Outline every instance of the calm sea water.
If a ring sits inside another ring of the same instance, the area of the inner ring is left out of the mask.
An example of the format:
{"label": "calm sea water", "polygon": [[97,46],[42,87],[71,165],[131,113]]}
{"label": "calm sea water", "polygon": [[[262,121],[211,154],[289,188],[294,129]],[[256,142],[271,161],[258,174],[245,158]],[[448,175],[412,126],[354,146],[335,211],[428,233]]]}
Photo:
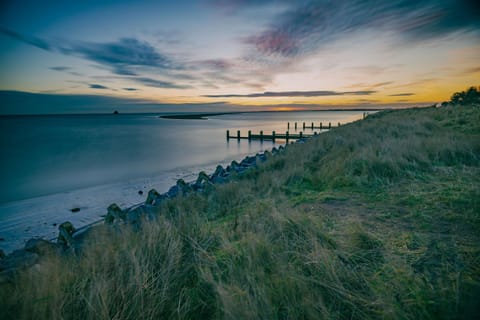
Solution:
{"label": "calm sea water", "polygon": [[[179,178],[194,180],[197,173],[202,170],[211,173],[217,164],[226,164],[233,160],[241,160],[244,156],[272,148],[274,144],[270,142],[225,140],[226,129],[235,134],[238,129],[246,136],[248,130],[255,132],[262,130],[266,133],[287,131],[287,122],[291,122],[290,132],[294,132],[293,122],[298,121],[300,131],[302,122],[344,123],[363,118],[362,111],[272,112],[223,115],[211,117],[207,120],[182,120],[162,119],[156,114],[116,115],[79,115],[0,117],[0,149],[1,155],[0,178],[0,247],[9,249],[20,241],[33,236],[51,236],[56,234],[56,224],[69,220],[81,225],[98,219],[112,201],[127,206],[143,201],[149,188],[154,187],[162,193]],[[74,214],[69,210],[73,207],[80,207],[81,211]],[[143,191],[143,195],[138,194],[139,189]]]}

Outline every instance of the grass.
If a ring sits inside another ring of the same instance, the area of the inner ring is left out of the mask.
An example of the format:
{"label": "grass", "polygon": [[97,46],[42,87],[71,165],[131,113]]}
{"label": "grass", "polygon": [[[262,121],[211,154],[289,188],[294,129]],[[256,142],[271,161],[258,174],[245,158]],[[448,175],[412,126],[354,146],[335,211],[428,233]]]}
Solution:
{"label": "grass", "polygon": [[480,290],[480,109],[477,105],[380,112],[365,119],[333,130],[301,144],[289,145],[284,153],[271,158],[259,167],[225,185],[218,185],[204,193],[191,194],[164,202],[158,209],[158,220],[144,224],[142,232],[134,232],[127,227],[113,228],[101,227],[90,241],[90,248],[74,257],[46,257],[32,269],[21,273],[16,283],[0,286],[0,318],[23,319],[251,319],[469,319],[479,315],[478,300]]}

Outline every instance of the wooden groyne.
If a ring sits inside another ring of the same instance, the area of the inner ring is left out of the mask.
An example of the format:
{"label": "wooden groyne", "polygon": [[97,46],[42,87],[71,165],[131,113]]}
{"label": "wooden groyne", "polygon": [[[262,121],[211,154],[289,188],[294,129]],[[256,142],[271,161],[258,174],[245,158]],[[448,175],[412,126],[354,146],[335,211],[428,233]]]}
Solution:
{"label": "wooden groyne", "polygon": [[226,132],[226,138],[228,142],[230,139],[234,139],[238,140],[244,139],[249,141],[254,140],[258,140],[262,141],[267,140],[275,142],[277,139],[289,141],[290,140],[296,140],[309,137],[317,134],[315,131],[313,135],[312,134],[306,135],[301,132],[297,134],[293,134],[288,131],[284,133],[277,133],[273,130],[271,134],[264,134],[263,130],[257,134],[253,134],[250,129],[247,136],[241,136],[240,130],[238,130],[236,135],[230,135],[230,131],[228,129]]}
{"label": "wooden groyne", "polygon": [[[267,140],[275,142],[277,139],[289,141],[290,140],[296,140],[313,136],[318,134],[317,132],[313,132],[313,134],[305,134],[301,131],[297,133],[291,133],[287,131],[283,133],[277,133],[276,131],[272,131],[271,134],[264,134],[263,130],[257,134],[253,133],[249,130],[247,136],[242,136],[240,130],[237,130],[236,135],[232,135],[228,129],[226,132],[226,138],[228,142],[231,139],[236,139],[237,141],[244,140],[252,141],[253,140],[258,140],[262,141]],[[313,121],[309,126],[303,121],[303,130],[313,130],[317,129],[322,130],[327,130],[333,128],[332,123],[330,122],[324,125],[320,121],[319,126],[315,126]],[[297,132],[298,123],[294,121],[294,128]],[[287,128],[290,129],[290,122],[287,123]],[[337,127],[341,126],[339,121]]]}
{"label": "wooden groyne", "polygon": [[[314,122],[311,122],[311,124],[307,124],[306,122],[303,122],[303,130],[308,129],[314,130],[315,129],[323,130],[330,129],[333,127],[331,122],[328,122],[330,123],[324,125],[321,121],[318,126],[317,125],[316,127]],[[297,122],[294,122],[294,129],[297,130],[298,126]],[[287,123],[287,128],[290,129],[290,122]],[[338,122],[337,127],[341,126],[341,124],[342,123]]]}

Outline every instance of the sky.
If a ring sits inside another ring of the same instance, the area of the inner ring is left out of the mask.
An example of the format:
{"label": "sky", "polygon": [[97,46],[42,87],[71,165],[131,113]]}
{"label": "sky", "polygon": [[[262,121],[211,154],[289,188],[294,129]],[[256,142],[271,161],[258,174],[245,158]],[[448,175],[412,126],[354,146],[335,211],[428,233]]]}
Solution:
{"label": "sky", "polygon": [[[187,106],[193,110],[198,106],[219,106],[225,109],[267,109],[271,110],[420,105],[448,100],[452,93],[480,83],[480,4],[474,0],[385,0],[251,0],[103,1],[97,0],[69,1],[3,0],[0,5],[0,90],[42,94],[42,98],[71,101],[72,97],[85,97],[91,107],[95,98],[149,104]],[[20,103],[0,106],[0,112],[21,112],[21,100],[8,92],[10,101]],[[36,110],[53,111],[47,105]],[[54,112],[62,112],[61,103]]]}

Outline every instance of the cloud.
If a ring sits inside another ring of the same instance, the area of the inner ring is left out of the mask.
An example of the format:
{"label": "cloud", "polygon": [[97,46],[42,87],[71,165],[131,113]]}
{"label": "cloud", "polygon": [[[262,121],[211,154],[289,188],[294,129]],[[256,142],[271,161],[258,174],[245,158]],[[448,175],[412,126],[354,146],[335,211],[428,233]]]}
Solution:
{"label": "cloud", "polygon": [[412,96],[416,94],[412,93],[399,93],[397,94],[392,94],[388,96]]}
{"label": "cloud", "polygon": [[377,91],[351,91],[347,92],[325,91],[284,91],[282,92],[269,92],[246,94],[230,94],[208,95],[204,95],[204,97],[217,98],[234,98],[232,97],[241,98],[245,98],[268,97],[310,97],[329,96],[352,95],[371,95]]}
{"label": "cloud", "polygon": [[[334,1],[303,1],[298,3],[277,16],[272,24],[260,33],[246,38],[245,43],[251,46],[259,53],[269,56],[292,57],[308,53],[328,45],[332,42],[349,34],[364,29],[373,29],[383,31],[393,31],[400,38],[419,41],[440,37],[454,32],[474,30],[478,32],[480,27],[480,7],[473,0],[430,0],[422,1],[400,0],[382,1],[368,0],[338,0]],[[258,1],[244,1],[243,5],[255,5]],[[222,1],[229,3],[236,3],[239,1]]]}
{"label": "cloud", "polygon": [[166,56],[160,53],[152,46],[148,43],[134,38],[123,38],[115,42],[101,43],[77,43],[69,46],[65,46],[60,49],[64,54],[71,55],[80,56],[86,59],[107,67],[115,74],[128,76],[137,75],[136,68],[144,67],[168,70],[173,69],[180,69],[181,67]]}
{"label": "cloud", "polygon": [[462,73],[465,74],[471,74],[480,73],[480,67],[474,67],[472,68],[467,69]]}
{"label": "cloud", "polygon": [[62,66],[57,66],[53,67],[48,68],[55,71],[67,71],[71,69],[70,67]]}
{"label": "cloud", "polygon": [[0,27],[0,33],[25,43],[41,49],[47,51],[52,51],[53,49],[49,43],[41,39],[36,37],[23,35],[14,31]]}
{"label": "cloud", "polygon": [[127,88],[123,88],[123,90],[128,91],[137,91],[140,89],[134,88],[129,87]]}
{"label": "cloud", "polygon": [[[111,70],[114,74],[125,76],[138,76],[139,70],[148,69],[162,72],[167,76],[169,71],[185,70],[184,66],[163,54],[159,53],[154,47],[147,42],[139,40],[135,38],[122,38],[113,42],[98,43],[88,42],[75,42],[55,43],[34,37],[26,36],[16,32],[4,28],[0,28],[0,33],[33,46],[40,48],[47,51],[59,52],[65,55],[80,57],[96,63]],[[186,87],[166,82],[162,83],[158,81],[145,78],[140,78],[137,82],[150,83],[157,87],[180,88]],[[60,71],[68,71],[68,67],[59,66],[50,68],[53,70]],[[173,75],[178,79],[182,75]],[[81,75],[77,73],[71,73],[75,75]]]}
{"label": "cloud", "polygon": [[236,65],[233,61],[225,59],[208,59],[210,60],[205,60],[197,62],[201,65],[205,66],[205,67],[220,71],[225,71],[230,69]]}
{"label": "cloud", "polygon": [[96,89],[109,89],[108,87],[98,84],[89,84],[89,88]]}
{"label": "cloud", "polygon": [[191,88],[191,86],[183,85],[176,84],[172,82],[159,80],[146,77],[133,77],[129,79],[147,86],[159,88],[174,89],[184,89]]}

